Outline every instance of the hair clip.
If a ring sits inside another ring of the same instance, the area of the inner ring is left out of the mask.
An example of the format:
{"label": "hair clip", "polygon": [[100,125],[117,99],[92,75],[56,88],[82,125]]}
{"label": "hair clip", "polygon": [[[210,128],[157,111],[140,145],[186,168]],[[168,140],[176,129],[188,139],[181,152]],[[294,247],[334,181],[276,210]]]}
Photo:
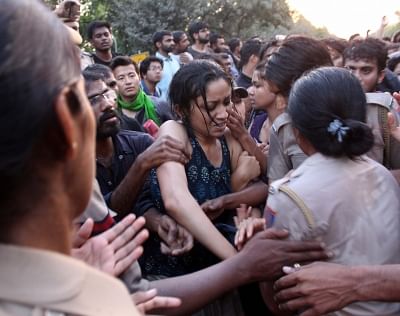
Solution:
{"label": "hair clip", "polygon": [[347,132],[350,128],[345,126],[344,125],[340,120],[336,119],[334,119],[329,125],[327,129],[328,132],[333,135],[337,137],[337,139],[340,143],[343,141],[343,137],[346,136]]}

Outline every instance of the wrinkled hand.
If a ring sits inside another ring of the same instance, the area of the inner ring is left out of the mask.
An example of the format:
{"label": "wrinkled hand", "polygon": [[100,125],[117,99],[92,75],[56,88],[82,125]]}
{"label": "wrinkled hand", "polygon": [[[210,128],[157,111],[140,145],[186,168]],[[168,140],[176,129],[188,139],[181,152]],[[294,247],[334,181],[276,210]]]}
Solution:
{"label": "wrinkled hand", "polygon": [[243,219],[239,224],[239,226],[235,236],[235,245],[239,251],[240,250],[241,250],[247,241],[251,239],[255,233],[265,230],[266,222],[264,218],[256,218],[248,217],[250,218]]}
{"label": "wrinkled hand", "polygon": [[319,260],[324,260],[330,257],[330,253],[326,252],[321,243],[314,241],[293,241],[285,240],[289,234],[286,230],[279,230],[274,228],[270,228],[262,231],[254,235],[245,245],[238,255],[244,255],[246,267],[242,268],[251,274],[252,281],[275,281],[278,277],[283,276],[282,267],[286,265],[292,265],[295,263],[309,262]]}
{"label": "wrinkled hand", "polygon": [[296,271],[293,268],[285,267],[284,271],[290,274],[279,279],[275,284],[274,288],[277,292],[275,298],[279,304],[280,309],[286,311],[291,311],[302,310],[300,316],[312,316],[323,315],[341,309],[352,302],[351,293],[354,289],[355,285],[351,276],[351,268],[337,264],[317,262],[303,267]]}
{"label": "wrinkled hand", "polygon": [[234,222],[237,229],[239,229],[240,225],[241,222],[251,216],[252,207],[251,206],[247,206],[247,204],[240,204],[240,207],[236,208],[236,216],[234,216]]}
{"label": "wrinkled hand", "polygon": [[244,119],[238,112],[233,109],[232,109],[227,110],[227,111],[229,115],[227,126],[230,129],[232,136],[238,140],[242,137],[249,133],[248,132],[244,124]]}
{"label": "wrinkled hand", "polygon": [[163,163],[169,161],[175,161],[180,163],[185,164],[189,161],[190,155],[185,146],[182,142],[168,135],[164,135],[157,138],[152,145],[145,150],[141,155],[141,158],[145,164],[147,170],[158,167]]}
{"label": "wrinkled hand", "polygon": [[148,237],[148,231],[143,228],[145,221],[141,216],[137,220],[134,215],[130,214],[114,226],[101,234],[97,236],[90,238],[89,237],[93,229],[94,224],[92,219],[88,219],[77,232],[74,238],[73,243],[72,256],[83,261],[92,266],[110,275],[117,276],[124,272],[133,262],[139,258],[143,251],[142,244]]}
{"label": "wrinkled hand", "polygon": [[159,237],[164,241],[161,244],[161,251],[163,254],[177,256],[187,252],[191,250],[193,246],[193,236],[183,227],[177,223],[170,217],[167,215],[163,215],[160,220],[160,223],[158,227],[158,233]]}
{"label": "wrinkled hand", "polygon": [[131,295],[133,301],[141,313],[146,314],[151,312],[156,309],[175,308],[181,306],[181,299],[173,297],[169,297],[157,296],[157,289],[151,289],[147,291],[139,291]]}
{"label": "wrinkled hand", "polygon": [[201,205],[201,207],[208,217],[212,220],[216,219],[218,217],[223,213],[225,205],[224,204],[224,200],[223,195],[219,197],[211,200],[208,200]]}

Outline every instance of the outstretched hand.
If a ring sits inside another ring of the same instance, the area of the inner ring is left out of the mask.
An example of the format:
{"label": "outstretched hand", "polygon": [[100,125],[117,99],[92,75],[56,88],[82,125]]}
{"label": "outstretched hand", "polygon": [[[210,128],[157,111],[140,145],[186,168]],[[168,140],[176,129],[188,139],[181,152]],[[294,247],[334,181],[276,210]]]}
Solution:
{"label": "outstretched hand", "polygon": [[98,269],[113,276],[117,276],[124,272],[133,262],[139,258],[143,251],[142,244],[148,237],[148,231],[143,228],[145,221],[143,217],[136,218],[132,213],[111,228],[95,237],[89,238],[94,226],[93,220],[89,219],[84,223],[76,233],[73,240],[73,248],[71,253],[73,257],[77,258]]}

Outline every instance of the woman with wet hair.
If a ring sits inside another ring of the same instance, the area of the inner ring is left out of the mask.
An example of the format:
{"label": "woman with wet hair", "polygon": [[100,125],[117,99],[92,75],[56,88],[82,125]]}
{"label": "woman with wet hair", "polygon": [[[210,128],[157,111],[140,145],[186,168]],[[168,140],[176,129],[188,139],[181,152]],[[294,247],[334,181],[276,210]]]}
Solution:
{"label": "woman with wet hair", "polygon": [[[228,116],[228,110],[232,108],[231,96],[232,90],[232,82],[226,73],[216,64],[205,60],[199,60],[184,66],[177,73],[171,82],[169,96],[175,112],[181,120],[169,121],[162,125],[159,135],[166,134],[170,135],[184,143],[191,155],[190,161],[185,165],[169,162],[163,164],[151,173],[151,183],[153,199],[159,209],[164,210],[178,222],[189,230],[198,242],[220,259],[226,259],[234,254],[235,250],[225,237],[215,228],[220,224],[226,228],[233,223],[231,212],[223,211],[229,205],[220,205],[210,213],[205,214],[205,210],[210,211],[212,207],[206,208],[203,203],[240,190],[252,179],[258,176],[260,171],[259,165],[255,158],[242,153],[242,149],[239,144],[230,134],[227,128]],[[158,260],[153,260],[156,265],[163,269],[159,274],[170,275],[177,275],[192,272],[209,265],[213,262],[205,263],[206,256],[201,256],[197,258],[192,253],[191,260],[178,257],[170,260],[181,260],[181,265],[174,264],[169,272],[168,265],[163,266]],[[261,202],[266,193],[260,194],[260,190],[254,190],[239,203],[251,202],[251,204]]]}
{"label": "woman with wet hair", "polygon": [[94,164],[95,124],[92,111],[85,94],[83,80],[80,73],[79,52],[71,40],[66,28],[57,17],[36,0],[3,0],[0,12],[0,26],[2,33],[0,40],[0,95],[1,99],[0,134],[0,207],[1,213],[0,228],[0,314],[15,315],[49,314],[82,315],[139,315],[126,289],[122,283],[70,257],[74,219],[81,214],[88,203],[91,192],[94,175]]}

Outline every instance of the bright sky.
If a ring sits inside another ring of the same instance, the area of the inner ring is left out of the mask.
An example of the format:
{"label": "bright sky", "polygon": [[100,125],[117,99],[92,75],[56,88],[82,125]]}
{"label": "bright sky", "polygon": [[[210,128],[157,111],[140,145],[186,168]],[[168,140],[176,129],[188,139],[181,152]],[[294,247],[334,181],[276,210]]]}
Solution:
{"label": "bright sky", "polygon": [[396,10],[400,10],[400,0],[286,0],[290,7],[298,11],[313,24],[318,27],[326,26],[329,32],[346,39],[351,35],[355,33],[359,33],[364,36],[369,28],[373,32],[379,28],[382,16],[387,16],[390,24],[397,22],[399,18],[395,14]]}

